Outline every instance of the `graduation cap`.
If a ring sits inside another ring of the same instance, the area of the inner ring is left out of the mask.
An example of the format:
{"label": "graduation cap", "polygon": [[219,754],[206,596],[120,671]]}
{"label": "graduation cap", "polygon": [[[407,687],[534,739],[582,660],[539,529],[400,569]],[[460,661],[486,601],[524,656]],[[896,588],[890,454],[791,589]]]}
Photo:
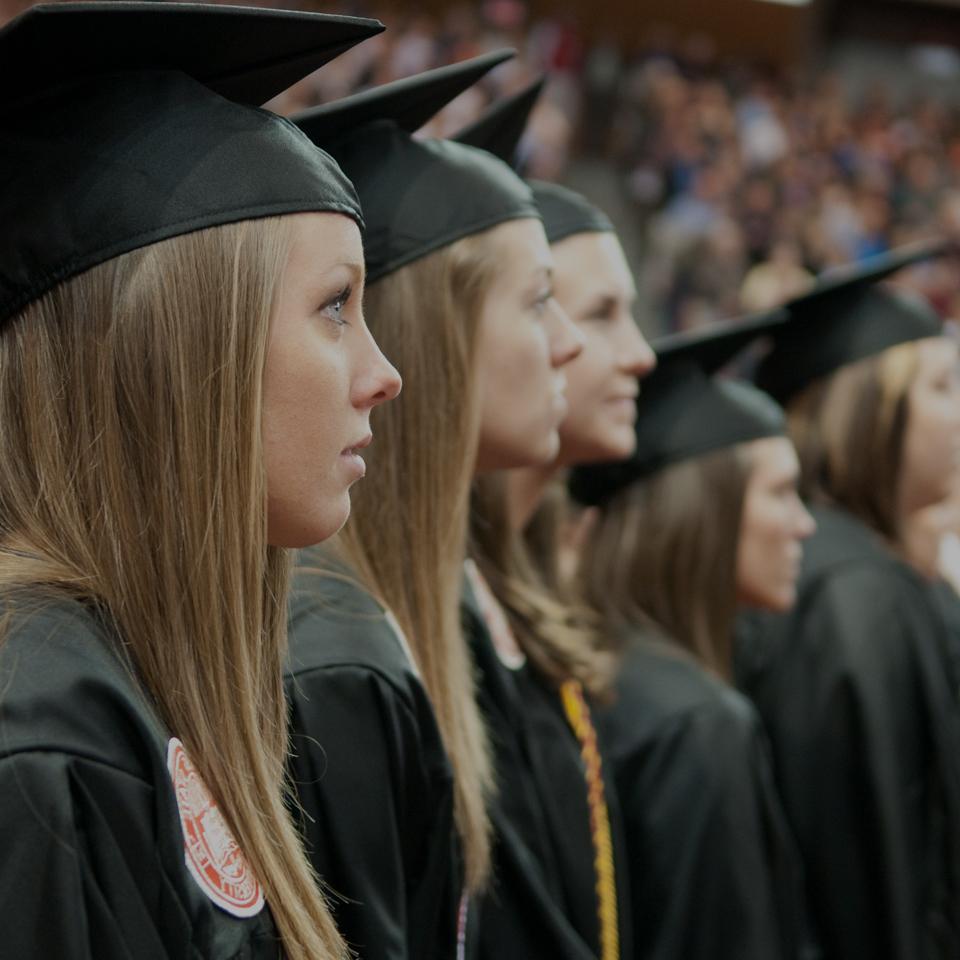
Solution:
{"label": "graduation cap", "polygon": [[705,330],[663,338],[652,345],[657,355],[657,367],[641,384],[636,427],[636,450],[628,460],[580,466],[570,471],[569,488],[574,499],[587,506],[602,505],[623,488],[670,465],[734,445],[785,433],[784,411],[766,395],[746,382],[714,376],[754,340],[777,329],[788,316],[782,309],[737,321],[715,324]]}
{"label": "graduation cap", "polygon": [[615,232],[615,228],[609,218],[583,196],[561,185],[543,181],[529,180],[535,200],[543,218],[545,231],[550,245],[555,244],[568,237],[583,233],[596,233]]}
{"label": "graduation cap", "polygon": [[493,104],[475,121],[462,129],[451,138],[461,143],[490,152],[519,171],[518,148],[527,127],[531,113],[538,100],[546,82],[546,76],[542,76],[517,92]]}
{"label": "graduation cap", "polygon": [[367,223],[364,239],[368,283],[456,241],[513,219],[540,218],[530,190],[504,162],[485,151],[451,140],[416,140],[412,135],[453,99],[497,65],[513,57],[514,51],[499,51],[411,76],[299,114],[292,119],[317,144],[331,152],[356,186]]}
{"label": "graduation cap", "polygon": [[378,21],[341,16],[227,6],[117,0],[99,3],[38,4],[0,30],[0,286],[0,322],[55,285],[115,256],[180,234],[244,219],[307,211],[338,211],[360,220],[359,204],[351,185],[331,158],[319,151],[288,121],[255,107],[383,27]]}
{"label": "graduation cap", "polygon": [[[479,119],[456,134],[452,139],[492,153],[519,170],[518,148],[533,110],[546,82],[546,77],[541,77],[516,93],[492,105]],[[539,180],[528,180],[543,221],[549,243],[553,244],[578,233],[603,232],[614,232],[613,225],[607,216],[579,194],[561,185]]]}
{"label": "graduation cap", "polygon": [[948,252],[952,244],[946,240],[935,240],[905,247],[822,276],[809,292],[786,303],[788,319],[773,335],[771,349],[758,366],[754,377],[756,385],[784,404],[808,384],[846,365],[876,354],[901,343],[941,335],[941,321],[932,309],[922,301],[878,286],[879,282],[905,267]]}

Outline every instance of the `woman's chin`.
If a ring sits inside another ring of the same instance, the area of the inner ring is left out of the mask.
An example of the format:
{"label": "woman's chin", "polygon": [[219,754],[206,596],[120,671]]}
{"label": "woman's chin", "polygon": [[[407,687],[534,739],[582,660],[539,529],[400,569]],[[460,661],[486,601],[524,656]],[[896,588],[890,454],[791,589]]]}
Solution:
{"label": "woman's chin", "polygon": [[350,501],[349,490],[345,489],[338,501],[327,505],[323,512],[289,519],[282,523],[269,523],[267,540],[270,546],[291,549],[300,549],[312,546],[322,542],[337,534],[348,520],[350,513]]}
{"label": "woman's chin", "polygon": [[636,448],[636,434],[631,430],[627,436],[612,435],[599,438],[595,437],[586,438],[561,435],[561,448],[558,459],[565,466],[576,466],[625,460],[632,456]]}
{"label": "woman's chin", "polygon": [[795,587],[789,587],[771,592],[765,599],[764,608],[772,612],[779,613],[786,613],[792,608],[796,600],[796,591]]}

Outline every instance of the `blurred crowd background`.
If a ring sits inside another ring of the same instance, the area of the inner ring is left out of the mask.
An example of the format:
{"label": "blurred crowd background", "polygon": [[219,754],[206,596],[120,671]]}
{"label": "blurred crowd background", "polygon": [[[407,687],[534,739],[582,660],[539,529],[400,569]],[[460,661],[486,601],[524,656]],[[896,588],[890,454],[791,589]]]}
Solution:
{"label": "blurred crowd background", "polygon": [[[550,81],[520,150],[527,175],[569,183],[608,211],[618,226],[640,289],[639,320],[651,335],[768,308],[802,289],[812,275],[945,230],[960,231],[960,4],[953,0],[928,5],[910,0],[858,0],[821,0],[714,0],[729,16],[711,25],[692,0],[667,4],[632,2],[602,6],[581,2],[536,5],[528,0],[488,0],[482,3],[322,3],[289,0],[281,5],[380,17],[390,29],[340,59],[269,106],[284,113],[498,47],[515,46],[521,55],[450,106],[425,133],[439,136],[458,130],[491,103],[546,73]],[[943,313],[960,316],[960,282],[952,265],[943,262],[914,270],[906,282],[923,290]],[[0,0],[0,23],[28,5],[22,0]]]}

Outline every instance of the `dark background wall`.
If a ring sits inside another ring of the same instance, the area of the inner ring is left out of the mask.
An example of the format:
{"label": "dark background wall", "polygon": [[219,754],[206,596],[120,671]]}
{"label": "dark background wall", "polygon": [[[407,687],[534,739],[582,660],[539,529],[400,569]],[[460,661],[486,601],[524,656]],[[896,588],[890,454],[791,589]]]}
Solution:
{"label": "dark background wall", "polygon": [[827,38],[849,38],[906,43],[940,44],[960,47],[960,4],[953,0],[940,0],[934,3],[927,0],[828,0],[824,0],[827,4],[823,19]]}

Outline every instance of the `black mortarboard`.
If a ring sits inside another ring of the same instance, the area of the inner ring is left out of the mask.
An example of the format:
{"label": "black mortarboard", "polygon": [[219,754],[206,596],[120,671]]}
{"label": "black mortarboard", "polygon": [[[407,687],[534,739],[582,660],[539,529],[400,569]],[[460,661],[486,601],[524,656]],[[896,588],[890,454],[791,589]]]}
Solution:
{"label": "black mortarboard", "polygon": [[376,21],[349,17],[241,7],[116,0],[112,2],[47,4],[32,8],[0,30],[0,224],[0,322],[61,281],[123,253],[181,234],[245,219],[305,211],[338,211],[361,221],[354,189],[332,159],[318,150],[288,121],[255,107],[383,27]]}
{"label": "black mortarboard", "polygon": [[634,453],[628,460],[580,466],[571,471],[569,484],[572,497],[585,505],[601,505],[621,489],[672,464],[741,443],[786,433],[783,410],[769,397],[745,382],[713,376],[756,338],[776,329],[786,318],[782,310],[734,322],[717,324],[703,331],[664,338],[652,345],[657,355],[657,368],[642,381],[636,428],[637,445]]}
{"label": "black mortarboard", "polygon": [[497,101],[474,122],[461,130],[450,139],[491,153],[519,171],[518,150],[532,112],[547,81],[545,76],[531,83],[514,94]]}
{"label": "black mortarboard", "polygon": [[[492,153],[518,169],[518,148],[533,109],[543,89],[546,79],[542,77],[516,93],[495,103],[476,121],[456,134],[453,139]],[[553,244],[578,233],[603,232],[614,232],[613,225],[607,216],[578,193],[557,184],[536,180],[528,180],[543,221],[549,243]]]}
{"label": "black mortarboard", "polygon": [[554,244],[568,237],[581,233],[614,232],[614,226],[606,215],[581,195],[559,184],[533,180],[529,182],[544,222],[544,227],[550,244]]}
{"label": "black mortarboard", "polygon": [[411,135],[454,98],[498,64],[513,56],[513,51],[500,51],[409,77],[300,114],[293,119],[318,144],[332,153],[356,186],[367,221],[364,242],[368,282],[372,282],[401,267],[462,238],[514,219],[540,218],[530,190],[507,165],[487,152],[449,140],[417,140]]}
{"label": "black mortarboard", "polygon": [[805,386],[845,365],[879,353],[895,345],[941,334],[941,320],[922,300],[879,287],[878,282],[907,266],[947,252],[951,246],[947,240],[936,240],[903,248],[821,277],[810,291],[786,304],[788,319],[773,335],[771,348],[759,365],[755,375],[756,385],[784,404]]}

